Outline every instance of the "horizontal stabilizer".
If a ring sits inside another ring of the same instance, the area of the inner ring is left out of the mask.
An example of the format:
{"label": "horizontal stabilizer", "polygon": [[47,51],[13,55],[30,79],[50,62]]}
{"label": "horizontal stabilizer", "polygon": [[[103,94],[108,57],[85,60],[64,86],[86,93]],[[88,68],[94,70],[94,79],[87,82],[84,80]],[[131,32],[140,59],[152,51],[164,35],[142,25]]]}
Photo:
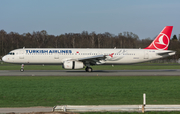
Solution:
{"label": "horizontal stabilizer", "polygon": [[156,54],[162,56],[168,55],[166,56],[170,56],[173,55],[177,52],[169,50],[168,52],[160,52]]}

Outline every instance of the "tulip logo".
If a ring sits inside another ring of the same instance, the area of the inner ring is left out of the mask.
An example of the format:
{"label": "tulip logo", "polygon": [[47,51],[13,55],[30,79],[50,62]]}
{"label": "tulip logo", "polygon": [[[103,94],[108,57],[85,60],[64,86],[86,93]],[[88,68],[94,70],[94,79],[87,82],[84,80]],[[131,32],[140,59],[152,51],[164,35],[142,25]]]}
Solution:
{"label": "tulip logo", "polygon": [[156,49],[166,49],[168,47],[169,43],[169,39],[167,35],[162,33],[160,33],[157,38],[153,41],[153,44]]}

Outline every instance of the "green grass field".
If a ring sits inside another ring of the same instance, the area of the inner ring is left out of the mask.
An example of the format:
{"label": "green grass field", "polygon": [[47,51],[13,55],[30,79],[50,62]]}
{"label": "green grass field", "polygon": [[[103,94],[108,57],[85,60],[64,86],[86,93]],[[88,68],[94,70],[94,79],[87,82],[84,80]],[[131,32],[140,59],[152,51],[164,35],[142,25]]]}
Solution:
{"label": "green grass field", "polygon": [[[2,76],[0,79],[0,107],[19,107],[42,106],[50,106],[52,107],[56,105],[110,105],[133,104],[142,104],[142,97],[143,93],[146,93],[147,99],[147,104],[180,104],[180,90],[179,92],[180,84],[180,77],[176,76],[168,76],[166,77],[162,76],[142,77],[144,76],[112,77],[93,77],[89,76],[81,77],[56,77],[52,76],[44,77],[31,77],[25,76],[13,77],[8,77]],[[93,70],[128,70],[151,69],[180,69],[180,64],[165,64],[143,63],[140,64],[130,65],[115,65],[113,68],[111,65],[103,66],[93,66]],[[25,65],[25,70],[64,70],[61,65],[44,65],[46,66],[38,65]],[[20,65],[9,64],[5,63],[0,63],[0,70],[20,70]],[[133,113],[122,112],[103,112],[103,114],[132,114]],[[151,112],[146,112],[146,114],[169,114],[170,112]],[[88,112],[82,114],[102,114],[101,112],[93,113]],[[172,112],[170,114],[177,114],[180,112]],[[132,112],[135,114],[139,114],[138,113]]]}
{"label": "green grass field", "polygon": [[19,107],[40,106],[44,106],[67,105],[110,105],[133,104],[142,104],[142,94],[146,92],[147,98],[147,104],[180,104],[180,90],[179,92],[180,84],[180,77],[176,76],[160,77],[162,76],[154,77],[156,76],[148,77],[139,76],[133,77],[130,76],[126,77],[83,77],[50,77],[52,76],[46,77],[22,77],[0,77],[0,107]]}

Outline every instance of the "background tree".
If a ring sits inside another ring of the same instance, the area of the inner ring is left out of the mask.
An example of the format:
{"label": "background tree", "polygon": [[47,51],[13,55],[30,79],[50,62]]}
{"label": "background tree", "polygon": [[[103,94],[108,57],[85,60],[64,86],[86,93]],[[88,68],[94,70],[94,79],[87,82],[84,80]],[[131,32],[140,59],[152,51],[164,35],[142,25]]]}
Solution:
{"label": "background tree", "polygon": [[176,35],[173,35],[172,41],[177,41],[178,40]]}

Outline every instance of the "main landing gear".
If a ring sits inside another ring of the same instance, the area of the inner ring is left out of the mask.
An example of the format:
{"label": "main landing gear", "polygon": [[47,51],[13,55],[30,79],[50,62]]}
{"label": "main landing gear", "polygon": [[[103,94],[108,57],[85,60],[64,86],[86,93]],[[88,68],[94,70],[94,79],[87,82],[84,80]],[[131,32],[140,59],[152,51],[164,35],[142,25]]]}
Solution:
{"label": "main landing gear", "polygon": [[87,66],[85,69],[86,72],[92,72],[94,70],[92,68]]}
{"label": "main landing gear", "polygon": [[24,64],[22,64],[21,67],[20,71],[23,72],[24,72]]}

